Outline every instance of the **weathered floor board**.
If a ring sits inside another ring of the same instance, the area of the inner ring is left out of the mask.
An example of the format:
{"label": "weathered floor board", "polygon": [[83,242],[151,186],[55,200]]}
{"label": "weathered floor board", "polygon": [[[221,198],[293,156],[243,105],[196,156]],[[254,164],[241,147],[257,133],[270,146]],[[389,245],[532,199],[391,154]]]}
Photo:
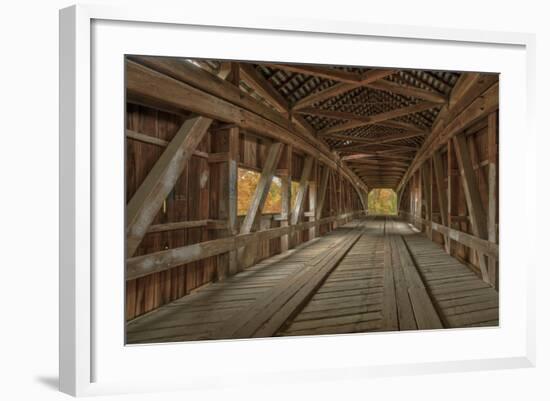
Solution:
{"label": "weathered floor board", "polygon": [[498,292],[488,284],[483,281],[466,266],[447,254],[436,244],[428,240],[420,234],[404,236],[407,245],[437,308],[445,327],[462,327],[486,325],[493,326],[498,326],[499,312],[499,301]]}
{"label": "weathered floor board", "polygon": [[210,339],[234,338],[219,331],[226,329],[227,326],[260,303],[274,297],[274,291],[280,292],[297,278],[304,273],[304,265],[324,255],[330,256],[346,237],[355,233],[359,234],[361,227],[355,227],[358,223],[352,222],[322,237],[294,249],[267,259],[224,281],[207,285],[191,294],[131,321],[127,325],[127,343],[142,343]]}
{"label": "weathered floor board", "polygon": [[226,280],[203,287],[191,294],[127,323],[127,344],[193,340],[349,333],[357,332],[491,326],[498,325],[498,292],[484,282],[466,266],[450,256],[438,245],[412,230],[406,222],[378,217],[354,221],[322,237],[289,251],[265,260]]}

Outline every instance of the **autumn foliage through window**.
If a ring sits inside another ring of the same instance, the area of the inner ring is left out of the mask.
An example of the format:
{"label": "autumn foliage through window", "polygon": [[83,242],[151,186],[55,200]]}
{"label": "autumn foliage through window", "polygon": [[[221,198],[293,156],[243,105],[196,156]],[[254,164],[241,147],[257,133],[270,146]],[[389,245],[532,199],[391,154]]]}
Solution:
{"label": "autumn foliage through window", "polygon": [[[256,171],[240,168],[238,170],[238,190],[237,199],[238,215],[246,215],[249,206],[251,202],[261,174]],[[277,177],[273,177],[273,178],[262,213],[266,214],[273,213],[281,213],[282,199],[281,193],[282,187],[282,183],[281,179]]]}

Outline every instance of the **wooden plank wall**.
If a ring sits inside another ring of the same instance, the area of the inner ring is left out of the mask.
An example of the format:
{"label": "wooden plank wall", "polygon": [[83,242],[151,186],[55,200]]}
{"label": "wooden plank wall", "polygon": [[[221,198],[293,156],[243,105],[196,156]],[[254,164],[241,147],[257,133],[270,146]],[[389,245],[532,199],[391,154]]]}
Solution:
{"label": "wooden plank wall", "polygon": [[[422,219],[444,225],[441,214],[450,212],[451,228],[470,234],[474,234],[468,216],[468,210],[455,151],[451,140],[446,146],[441,147],[438,151],[443,161],[445,187],[449,190],[449,179],[450,183],[449,211],[441,210],[437,194],[435,175],[432,168],[431,178],[433,187],[432,196],[432,216],[427,215],[423,196],[421,171],[420,169],[411,177],[403,194],[404,199],[401,204],[401,210],[417,218],[412,222],[417,228],[423,231],[427,230],[426,224],[422,224]],[[477,123],[463,131],[460,135],[465,135],[472,162],[477,185],[481,196],[482,206],[485,211],[489,210],[489,188],[488,184],[490,151],[488,144],[488,119],[483,119]],[[479,272],[480,265],[477,253],[468,247],[455,241],[451,240],[451,254],[456,257],[466,262]],[[437,231],[433,231],[433,240],[443,246],[445,241],[443,235]],[[498,164],[497,162],[496,219],[496,226],[498,232]]]}
{"label": "wooden plank wall", "polygon": [[[227,199],[227,161],[222,158],[209,160],[208,154],[225,154],[229,149],[229,128],[214,124],[209,131],[186,166],[174,189],[151,225],[188,221],[207,220],[223,221],[228,218],[223,199]],[[126,282],[126,318],[130,320],[187,294],[195,289],[218,279],[218,272],[227,271],[229,260],[227,253],[180,266]],[[230,235],[227,229],[217,224],[194,227],[146,234],[134,256],[142,255],[224,237]],[[144,106],[127,103],[127,129],[137,133],[167,141],[171,140],[187,116],[152,109]],[[162,145],[149,143],[127,136],[126,143],[126,202],[132,197],[164,150]],[[360,200],[350,184],[338,176],[337,172],[332,171],[321,218],[361,210]],[[261,171],[265,159],[269,141],[259,137],[241,133],[239,137],[239,167]],[[281,238],[259,242],[257,262],[281,252]],[[292,156],[292,167],[289,173],[294,181],[299,181],[305,155],[294,152]],[[279,227],[281,223],[275,214],[264,214],[260,222],[260,230]],[[334,223],[320,225],[319,234],[324,235],[335,227]],[[296,245],[309,239],[308,229],[299,233]],[[314,168],[311,180],[320,181],[320,168]],[[305,201],[305,215],[309,212],[309,202]],[[284,167],[285,159],[281,157],[279,168]],[[239,216],[237,223],[240,227],[244,216]],[[299,222],[309,221],[309,217],[304,216]]]}
{"label": "wooden plank wall", "polygon": [[[215,258],[210,258],[200,262],[191,263],[186,266],[176,267],[168,271],[153,274],[126,283],[127,305],[127,317],[132,318],[184,295],[212,279],[215,273]],[[163,207],[159,212],[152,224],[208,219],[210,207],[209,202],[210,183],[208,162],[203,158],[193,155],[191,159]],[[130,104],[127,107],[127,129],[170,141],[183,122],[183,117]],[[144,179],[164,149],[155,145],[128,139],[126,150],[126,200],[130,199]],[[205,227],[195,227],[186,229],[147,234],[134,255],[141,255],[161,250],[200,242],[211,238],[212,234]],[[197,149],[203,151],[207,151],[209,138],[207,136]]]}

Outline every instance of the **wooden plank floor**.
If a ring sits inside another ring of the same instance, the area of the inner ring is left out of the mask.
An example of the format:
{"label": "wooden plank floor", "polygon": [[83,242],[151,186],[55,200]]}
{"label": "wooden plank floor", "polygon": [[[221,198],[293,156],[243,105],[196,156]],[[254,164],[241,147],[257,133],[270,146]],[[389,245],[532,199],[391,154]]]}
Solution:
{"label": "wooden plank floor", "polygon": [[366,230],[359,240],[337,267],[313,296],[309,302],[278,334],[283,335],[301,335],[330,334],[371,331],[380,329],[382,316],[384,252],[384,227],[385,223],[383,219],[368,221]]}
{"label": "wooden plank floor", "polygon": [[447,254],[436,244],[430,241],[422,234],[404,235],[407,245],[436,306],[440,317],[445,327],[452,328],[478,326],[499,326],[499,301],[498,292],[492,287],[483,281],[466,266]]}
{"label": "wooden plank floor", "polygon": [[126,339],[127,343],[143,343],[231,338],[219,334],[223,327],[263,300],[267,299],[285,283],[294,280],[303,270],[304,264],[324,254],[330,254],[346,236],[361,229],[356,222],[351,222],[323,236],[294,249],[267,259],[221,282],[209,284],[191,294],[135,319],[127,323]]}
{"label": "wooden plank floor", "polygon": [[210,284],[189,295],[127,323],[127,343],[153,343],[175,341],[278,336],[330,334],[375,331],[423,329],[498,325],[498,292],[486,284],[467,267],[445,253],[440,246],[430,241],[422,234],[417,234],[403,221],[381,218],[371,218],[352,222],[324,236],[292,250],[265,260],[222,282]]}

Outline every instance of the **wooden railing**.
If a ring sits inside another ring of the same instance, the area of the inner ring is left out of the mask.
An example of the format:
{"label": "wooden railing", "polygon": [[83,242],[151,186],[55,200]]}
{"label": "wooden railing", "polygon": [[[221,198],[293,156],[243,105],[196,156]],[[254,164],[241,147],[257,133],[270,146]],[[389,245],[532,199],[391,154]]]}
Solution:
{"label": "wooden railing", "polygon": [[333,216],[289,226],[275,228],[227,237],[148,254],[127,259],[126,268],[126,281],[145,276],[150,274],[167,270],[174,267],[217,255],[236,250],[251,243],[255,243],[280,237],[284,235],[292,235],[297,232],[322,225],[334,222],[340,223],[345,220],[364,215],[364,211],[357,211],[337,216]]}
{"label": "wooden railing", "polygon": [[499,259],[499,245],[477,237],[473,235],[429,221],[404,211],[400,211],[399,215],[404,217],[409,221],[429,227],[447,237],[459,243],[482,253],[497,260]]}

